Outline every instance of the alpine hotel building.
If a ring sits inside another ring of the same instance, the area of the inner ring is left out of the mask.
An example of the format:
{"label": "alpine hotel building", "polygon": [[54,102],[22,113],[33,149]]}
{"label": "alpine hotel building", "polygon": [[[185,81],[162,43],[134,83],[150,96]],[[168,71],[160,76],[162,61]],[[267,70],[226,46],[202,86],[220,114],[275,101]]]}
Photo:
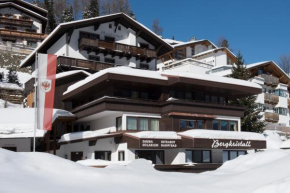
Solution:
{"label": "alpine hotel building", "polygon": [[[55,108],[66,110],[75,115],[74,119],[63,119],[54,123],[52,131],[46,133],[45,137],[38,139],[39,150],[47,151],[68,159],[75,161],[83,159],[100,159],[114,161],[130,161],[140,158],[151,160],[155,164],[157,169],[181,171],[193,170],[200,171],[215,169],[224,162],[245,154],[249,150],[262,149],[266,147],[265,139],[262,134],[241,132],[241,118],[245,112],[242,107],[229,105],[228,101],[235,98],[258,94],[262,92],[261,86],[252,82],[222,77],[214,76],[205,72],[209,65],[214,67],[215,63],[209,63],[192,58],[189,59],[197,62],[192,64],[197,70],[189,71],[169,69],[164,69],[164,61],[162,57],[169,53],[173,53],[175,48],[172,44],[156,35],[147,28],[125,14],[120,13],[95,18],[61,24],[21,63],[22,67],[35,66],[35,53],[41,53],[54,54],[58,56],[58,77],[56,81]],[[210,41],[201,41],[191,42],[189,46],[202,47],[203,51],[217,48]],[[211,56],[216,53],[223,54],[232,60],[222,60],[233,63],[232,53],[225,49],[221,49],[214,52],[208,52]],[[33,78],[26,83],[25,90],[27,96],[33,96]],[[33,107],[33,97],[28,97],[28,104]],[[185,166],[190,163],[199,163],[194,166]],[[189,52],[194,55],[198,53]]]}

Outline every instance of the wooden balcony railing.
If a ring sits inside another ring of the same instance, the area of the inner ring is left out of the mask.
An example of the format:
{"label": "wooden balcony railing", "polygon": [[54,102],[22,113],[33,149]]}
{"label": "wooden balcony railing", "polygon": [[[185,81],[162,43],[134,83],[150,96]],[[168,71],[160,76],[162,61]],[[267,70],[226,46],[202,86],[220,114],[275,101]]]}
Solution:
{"label": "wooden balcony railing", "polygon": [[5,24],[14,25],[27,27],[31,27],[33,22],[34,21],[21,19],[8,18],[4,17],[0,17],[0,24]]}
{"label": "wooden balcony railing", "polygon": [[279,96],[267,93],[265,93],[264,96],[265,103],[276,104],[278,104],[279,100]]}
{"label": "wooden balcony railing", "polygon": [[99,71],[108,68],[113,67],[116,65],[114,64],[108,63],[96,61],[92,61],[79,59],[72,58],[60,56],[58,58],[58,65],[63,66],[70,68],[82,68],[95,71]]}
{"label": "wooden balcony railing", "polygon": [[152,50],[144,48],[134,46],[118,43],[105,41],[99,40],[94,40],[85,38],[81,38],[79,42],[79,49],[82,50],[90,50],[96,48],[102,48],[107,49],[113,51],[120,51],[125,53],[130,54],[137,56],[138,55],[147,57],[151,58],[155,58],[157,56],[155,50]]}
{"label": "wooden balcony railing", "polygon": [[265,120],[269,122],[278,122],[279,120],[279,114],[277,113],[265,112]]}
{"label": "wooden balcony railing", "polygon": [[265,74],[260,74],[262,75],[258,75],[263,78],[264,78],[265,82],[263,82],[267,85],[272,86],[277,86],[279,83],[279,78],[269,75]]}
{"label": "wooden balcony railing", "polygon": [[28,32],[17,31],[13,31],[5,29],[0,29],[0,36],[7,36],[14,37],[25,38],[40,39],[42,40],[46,38],[47,36],[47,34],[34,33]]}

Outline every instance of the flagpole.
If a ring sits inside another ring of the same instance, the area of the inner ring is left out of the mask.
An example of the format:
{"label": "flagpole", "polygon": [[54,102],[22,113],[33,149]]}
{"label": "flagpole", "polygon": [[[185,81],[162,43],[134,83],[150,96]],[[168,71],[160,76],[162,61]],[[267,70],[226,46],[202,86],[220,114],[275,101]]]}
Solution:
{"label": "flagpole", "polygon": [[35,60],[35,76],[34,93],[35,93],[34,96],[34,103],[35,113],[34,130],[33,147],[33,152],[35,152],[36,142],[36,134],[37,124],[38,126],[37,121],[37,104],[38,96],[37,98],[38,93],[37,92],[38,76],[38,58],[37,53],[36,51]]}

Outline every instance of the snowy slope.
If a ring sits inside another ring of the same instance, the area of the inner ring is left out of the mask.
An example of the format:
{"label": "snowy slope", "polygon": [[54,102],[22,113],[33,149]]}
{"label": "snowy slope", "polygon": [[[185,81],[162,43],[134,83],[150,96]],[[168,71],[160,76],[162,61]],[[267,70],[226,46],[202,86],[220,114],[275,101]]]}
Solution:
{"label": "snowy slope", "polygon": [[134,161],[126,166],[111,165],[104,169],[94,168],[87,167],[46,153],[16,153],[0,149],[0,193],[12,193],[16,192],[33,193],[76,193],[80,192],[93,193],[97,192],[106,193],[137,193],[159,192],[174,193],[178,192],[183,193],[191,192],[214,193],[290,193],[290,169],[289,165],[290,161],[290,152],[281,150],[268,150],[265,152],[242,156],[232,161],[228,162],[216,171],[199,174],[180,173],[170,172],[161,172],[154,170],[151,164],[143,159]]}

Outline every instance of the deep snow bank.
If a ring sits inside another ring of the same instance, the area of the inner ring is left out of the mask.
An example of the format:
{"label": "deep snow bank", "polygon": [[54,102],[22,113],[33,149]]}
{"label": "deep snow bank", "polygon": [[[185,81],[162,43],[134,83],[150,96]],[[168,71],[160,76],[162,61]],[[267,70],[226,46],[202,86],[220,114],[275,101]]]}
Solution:
{"label": "deep snow bank", "polygon": [[7,193],[21,192],[26,193],[49,193],[53,192],[60,193],[74,193],[81,192],[92,193],[99,192],[104,193],[159,192],[173,193],[180,192],[227,193],[246,193],[250,192],[261,193],[286,193],[290,193],[290,169],[289,165],[290,161],[290,152],[281,150],[268,150],[264,152],[242,156],[232,161],[228,162],[216,171],[199,174],[175,173],[160,172],[153,169],[149,161],[141,160],[136,160],[126,166],[118,165],[113,166],[103,169],[87,167],[46,153],[14,153],[0,148],[0,193]]}

